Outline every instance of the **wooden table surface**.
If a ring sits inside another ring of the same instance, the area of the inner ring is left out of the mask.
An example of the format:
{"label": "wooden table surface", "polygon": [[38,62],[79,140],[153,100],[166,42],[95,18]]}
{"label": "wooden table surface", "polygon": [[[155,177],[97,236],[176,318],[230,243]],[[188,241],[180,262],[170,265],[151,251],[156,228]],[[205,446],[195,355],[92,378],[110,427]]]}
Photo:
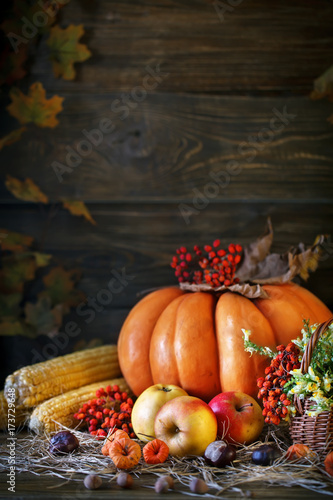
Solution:
{"label": "wooden table surface", "polygon": [[[65,484],[60,480],[56,478],[37,478],[32,474],[25,473],[17,476],[16,487],[16,492],[14,493],[7,491],[6,478],[3,473],[0,480],[0,499],[10,499],[14,498],[23,499],[39,499],[43,498],[67,500],[68,499],[98,499],[114,498],[122,500],[161,498],[161,495],[156,493],[153,488],[143,487],[140,480],[137,480],[137,485],[130,490],[124,490],[119,487],[112,481],[112,484],[106,483],[100,490],[87,490],[83,485],[82,481],[77,482],[71,481]],[[244,498],[280,500],[309,500],[330,498],[328,495],[306,490],[300,487],[293,487],[289,488],[281,487],[268,487],[256,483],[252,487],[244,490],[244,494],[230,493],[214,497],[220,499],[239,499]],[[168,492],[165,496],[173,500],[183,500],[187,497],[176,489],[173,491]],[[208,498],[213,496],[213,490],[209,490],[209,495],[192,495],[195,497]],[[153,485],[155,478],[152,476],[149,486]],[[190,491],[183,487],[182,491]],[[145,484],[149,485],[146,479]],[[333,495],[333,489],[330,494]]]}
{"label": "wooden table surface", "polygon": [[[52,471],[52,475],[38,475],[42,469],[26,472],[15,471],[15,492],[9,491],[9,487],[6,466],[8,459],[7,445],[8,441],[8,434],[0,433],[0,499],[20,498],[25,499],[45,498],[52,499],[95,499],[116,498],[121,500],[157,498],[161,496],[156,493],[153,487],[158,475],[153,473],[136,474],[134,469],[131,473],[134,479],[133,489],[127,490],[121,489],[116,483],[116,474],[101,475],[104,483],[100,489],[91,491],[86,489],[83,484],[85,474],[81,473],[72,474],[68,480],[55,476],[56,470]],[[198,497],[226,499],[243,498],[287,500],[288,499],[295,500],[326,499],[333,495],[333,483],[320,474],[319,478],[325,494],[309,490],[299,486],[282,486],[270,485],[266,482],[261,481],[238,483],[236,491],[228,490],[219,494],[216,489],[211,488],[206,495],[193,495],[187,485],[175,480],[175,489],[166,493],[173,499],[183,499],[187,495]],[[17,435],[17,445],[27,435],[24,431]],[[266,468],[268,477],[272,473],[270,468]],[[227,471],[221,470],[221,480]],[[222,484],[219,476],[218,481]]]}

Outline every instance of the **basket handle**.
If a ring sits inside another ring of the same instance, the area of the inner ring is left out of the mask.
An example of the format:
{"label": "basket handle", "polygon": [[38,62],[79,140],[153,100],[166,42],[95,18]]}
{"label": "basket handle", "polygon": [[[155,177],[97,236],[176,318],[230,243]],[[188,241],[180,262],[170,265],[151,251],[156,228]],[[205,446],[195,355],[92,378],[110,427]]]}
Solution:
{"label": "basket handle", "polygon": [[333,322],[333,317],[322,324],[318,325],[318,326],[311,336],[307,344],[303,355],[300,369],[302,374],[308,373],[307,372],[310,364],[313,351],[316,345],[319,338]]}

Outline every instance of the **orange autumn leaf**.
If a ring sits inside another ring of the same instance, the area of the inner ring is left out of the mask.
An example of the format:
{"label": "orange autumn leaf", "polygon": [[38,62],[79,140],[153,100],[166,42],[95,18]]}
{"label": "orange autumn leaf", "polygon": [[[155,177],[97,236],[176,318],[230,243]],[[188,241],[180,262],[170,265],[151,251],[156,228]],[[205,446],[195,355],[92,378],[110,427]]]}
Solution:
{"label": "orange autumn leaf", "polygon": [[48,203],[48,198],[30,178],[26,178],[24,181],[20,181],[20,180],[9,175],[8,174],[5,183],[7,189],[17,198],[21,200],[35,202]]}
{"label": "orange autumn leaf", "polygon": [[23,292],[25,282],[33,280],[35,278],[35,274],[37,267],[34,258],[29,256],[21,259],[16,259],[15,256],[10,255],[10,256],[3,258],[2,267],[0,271],[0,292],[5,293]]}
{"label": "orange autumn leaf", "polygon": [[[69,0],[12,0],[11,7],[6,14],[6,19],[1,23],[0,27],[6,34],[16,54],[23,49],[28,40],[34,42],[38,35],[42,35],[48,31],[50,27],[57,21],[57,14]],[[23,27],[26,30],[23,32]]]}
{"label": "orange autumn leaf", "polygon": [[22,134],[26,129],[26,127],[22,127],[20,128],[15,130],[11,132],[5,136],[1,138],[0,139],[0,150],[2,150],[4,146],[8,145],[7,146],[12,144],[16,142],[20,139]]}
{"label": "orange autumn leaf", "polygon": [[45,90],[40,82],[35,82],[30,87],[28,95],[24,95],[19,89],[14,88],[10,91],[10,95],[12,102],[7,108],[8,112],[18,120],[22,124],[30,123],[31,122],[40,127],[48,127],[52,128],[59,124],[56,116],[62,109],[62,103],[64,98],[56,95],[49,99],[46,99],[46,94]]}
{"label": "orange autumn leaf", "polygon": [[74,63],[84,61],[90,57],[91,53],[85,44],[77,43],[84,33],[83,25],[69,25],[67,28],[63,29],[57,25],[50,29],[50,36],[47,43],[50,48],[50,58],[52,62],[53,70],[56,77],[61,77],[66,80],[74,80],[76,73],[74,67]]}
{"label": "orange autumn leaf", "polygon": [[82,216],[93,225],[96,225],[96,221],[94,220],[84,202],[80,201],[72,201],[64,200],[63,203],[64,208],[68,210],[73,215],[78,216]]}
{"label": "orange autumn leaf", "polygon": [[0,228],[0,248],[3,250],[8,250],[14,252],[23,252],[26,247],[30,247],[33,242],[33,237],[19,233],[7,230],[7,229]]}
{"label": "orange autumn leaf", "polygon": [[0,55],[0,85],[4,84],[11,85],[16,81],[23,78],[27,72],[24,66],[26,62],[28,55],[27,48],[24,44],[19,51],[15,52],[11,51],[9,46],[7,45]]}
{"label": "orange autumn leaf", "polygon": [[47,275],[42,278],[46,289],[46,291],[40,293],[38,297],[42,297],[46,293],[51,299],[53,305],[61,304],[73,307],[77,305],[85,299],[85,296],[83,292],[74,288],[75,285],[79,279],[80,275],[77,270],[73,269],[68,271],[59,266],[52,269]]}

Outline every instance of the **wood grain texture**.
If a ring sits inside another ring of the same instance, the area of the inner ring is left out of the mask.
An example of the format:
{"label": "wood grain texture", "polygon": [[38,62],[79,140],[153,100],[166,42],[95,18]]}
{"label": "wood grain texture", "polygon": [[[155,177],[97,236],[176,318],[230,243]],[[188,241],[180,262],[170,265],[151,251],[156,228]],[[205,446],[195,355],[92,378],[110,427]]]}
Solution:
{"label": "wood grain texture", "polygon": [[[115,112],[110,108],[121,98],[121,94],[94,95],[66,93],[64,111],[59,115],[60,123],[57,129],[47,130],[31,128],[20,142],[2,150],[2,180],[11,166],[12,173],[22,178],[28,175],[35,179],[51,200],[68,197],[92,201],[117,202],[127,200],[146,201],[175,200],[193,200],[198,194],[207,192],[210,200],[241,199],[256,200],[308,200],[319,202],[331,201],[333,189],[333,126],[327,121],[328,109],[326,101],[312,101],[306,97],[245,97],[181,96],[170,94],[148,95],[143,102],[130,101],[132,108],[117,104]],[[17,202],[0,182],[0,200],[13,203]],[[104,134],[100,129],[103,120],[111,120],[114,131]]]}
{"label": "wood grain texture", "polygon": [[[91,492],[83,487],[83,480],[85,476],[82,474],[73,474],[68,482],[60,478],[42,476],[38,476],[28,473],[23,473],[16,476],[16,494],[7,490],[6,478],[6,474],[2,474],[0,481],[0,490],[1,498],[11,500],[15,494],[15,499],[29,500],[42,499],[46,498],[45,492],[47,492],[47,498],[52,500],[62,498],[63,500],[91,498],[98,500],[108,499],[112,496],[118,500],[129,500],[138,499],[142,500],[151,499],[155,499],[159,497],[154,490],[154,484],[156,480],[156,474],[145,474],[144,477],[134,477],[134,484],[133,488],[129,490],[125,490],[116,485],[115,478],[110,482],[104,478],[103,485],[100,489]],[[313,492],[300,487],[288,487],[287,493],[285,487],[281,486],[271,486],[268,488],[258,482],[251,484],[246,484],[246,490],[250,491],[256,499],[263,500],[279,500],[283,498],[290,500],[313,500],[314,496]],[[181,492],[186,492],[190,491],[183,485],[177,482],[174,491],[170,492],[170,496],[175,500],[183,500],[187,496]],[[327,494],[316,493],[315,498],[321,500],[327,499]],[[332,491],[329,485],[325,491]],[[225,498],[235,498],[233,493],[230,494],[234,496],[224,497]],[[209,493],[213,494],[217,490],[210,490]],[[17,446],[21,443],[17,440]],[[197,499],[202,495],[196,495]],[[225,495],[229,495],[228,491]]]}
{"label": "wood grain texture", "polygon": [[[282,253],[302,241],[307,246],[312,244],[317,234],[324,233],[333,234],[333,206],[329,204],[251,202],[247,200],[212,203],[189,218],[189,223],[184,219],[179,203],[153,203],[142,204],[136,202],[123,204],[90,204],[89,208],[98,225],[92,226],[81,218],[68,217],[67,212],[60,208],[50,223],[43,250],[54,255],[59,259],[77,264],[83,271],[81,286],[86,293],[94,297],[101,288],[105,288],[112,275],[111,271],[125,269],[127,275],[131,276],[126,286],[114,296],[110,305],[111,309],[131,308],[137,299],[137,295],[146,289],[177,283],[169,264],[176,248],[182,245],[191,247],[195,244],[208,243],[219,237],[225,246],[232,241],[247,245],[265,232],[267,216],[271,217],[274,230],[274,240],[272,251]],[[33,235],[38,243],[41,239],[41,231],[45,222],[45,214],[35,206],[26,204],[12,206],[6,217],[6,228]],[[322,259],[319,270],[311,276],[311,288],[325,302],[332,305],[333,287],[333,248],[329,247]],[[0,213],[2,220],[7,210],[2,207]]]}
{"label": "wood grain texture", "polygon": [[[87,31],[82,40],[92,52],[91,59],[76,65],[77,79],[67,82],[53,77],[44,36],[34,56],[31,75],[19,83],[24,92],[33,81],[41,81],[47,90],[47,98],[56,93],[64,97],[64,110],[59,114],[60,126],[51,130],[29,126],[21,141],[0,151],[0,227],[33,235],[39,242],[49,209],[19,202],[3,187],[6,174],[21,178],[31,177],[53,201],[71,198],[85,201],[97,222],[95,227],[59,208],[46,235],[44,250],[69,267],[80,267],[83,272],[81,287],[92,300],[106,287],[113,269],[134,276],[89,323],[74,310],[68,318],[79,323],[81,334],[66,349],[71,349],[77,340],[97,338],[115,343],[123,321],[143,290],[176,283],[168,263],[177,246],[208,242],[220,236],[223,242],[238,241],[247,244],[263,232],[267,216],[271,216],[275,232],[274,250],[282,252],[301,241],[310,246],[318,233],[333,233],[333,126],[326,120],[332,113],[332,102],[309,100],[314,80],[333,63],[333,2],[329,0],[284,0],[268,4],[262,0],[243,0],[221,20],[214,7],[214,0],[162,0],[158,2],[130,0],[108,1],[71,0],[61,12],[62,26],[82,23]],[[100,127],[105,119],[113,121],[114,130],[103,133],[102,141],[88,154],[80,154],[77,166],[64,173],[60,184],[51,165],[55,161],[69,167],[65,155],[80,148],[87,132]],[[306,285],[333,309],[333,251],[329,246],[317,272],[312,275]],[[28,344],[25,339],[1,339],[1,353],[6,361],[8,373],[36,348],[45,346],[46,338]],[[17,127],[17,122],[4,111],[9,102],[2,94],[0,98],[0,137]],[[294,116],[287,123],[274,119],[283,111]]]}
{"label": "wood grain texture", "polygon": [[93,93],[127,90],[141,83],[147,65],[161,63],[170,76],[161,83],[157,91],[242,94],[255,93],[309,93],[313,80],[332,64],[332,27],[333,7],[332,2],[326,0],[308,1],[295,0],[291,3],[287,0],[268,4],[259,0],[245,0],[224,15],[219,17],[214,6],[214,0],[162,0],[158,2],[129,0],[89,2],[89,0],[72,0],[66,7],[64,14],[65,22],[83,23],[87,33],[85,38],[93,54],[92,58],[78,68],[79,78],[76,82],[55,81],[52,77],[45,47],[41,45],[33,72],[35,78],[40,80],[52,91],[85,91]]}

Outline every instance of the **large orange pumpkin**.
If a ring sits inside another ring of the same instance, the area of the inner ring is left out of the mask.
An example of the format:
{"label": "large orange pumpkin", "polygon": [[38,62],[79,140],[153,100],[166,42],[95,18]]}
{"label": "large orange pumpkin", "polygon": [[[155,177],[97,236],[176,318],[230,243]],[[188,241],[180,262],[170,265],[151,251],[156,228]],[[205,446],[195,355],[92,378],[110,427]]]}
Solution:
{"label": "large orange pumpkin", "polygon": [[148,387],[157,383],[179,385],[190,394],[207,401],[222,391],[238,390],[256,397],[257,393],[256,379],[263,375],[265,367],[269,364],[268,360],[256,354],[252,355],[244,351],[242,329],[252,330],[251,340],[257,344],[274,348],[280,344],[286,344],[291,340],[298,337],[303,326],[303,319],[309,319],[311,324],[323,322],[331,316],[331,312],[317,297],[307,290],[293,283],[279,285],[264,285],[263,288],[270,298],[252,300],[233,292],[226,292],[219,295],[203,292],[185,292],[176,287],[169,287],[152,292],[144,298],[132,309],[124,323],[119,336],[118,349],[121,371],[136,396]]}

